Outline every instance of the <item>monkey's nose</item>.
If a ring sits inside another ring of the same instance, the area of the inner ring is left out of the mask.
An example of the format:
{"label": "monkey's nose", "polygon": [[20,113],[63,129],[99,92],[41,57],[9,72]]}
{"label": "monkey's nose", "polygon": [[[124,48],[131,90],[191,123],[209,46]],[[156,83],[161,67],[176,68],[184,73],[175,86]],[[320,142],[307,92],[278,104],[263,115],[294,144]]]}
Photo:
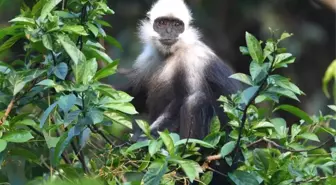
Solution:
{"label": "monkey's nose", "polygon": [[167,28],[167,33],[171,33],[172,29],[171,31],[171,28]]}

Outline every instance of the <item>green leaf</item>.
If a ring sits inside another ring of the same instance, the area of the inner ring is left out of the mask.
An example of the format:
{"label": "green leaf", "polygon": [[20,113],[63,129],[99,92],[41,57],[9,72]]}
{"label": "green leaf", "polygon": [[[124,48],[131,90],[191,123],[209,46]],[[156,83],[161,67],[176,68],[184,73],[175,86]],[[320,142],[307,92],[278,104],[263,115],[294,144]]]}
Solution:
{"label": "green leaf", "polygon": [[273,84],[275,84],[281,87],[291,91],[299,95],[302,94],[304,94],[297,86],[289,81],[289,79],[284,77],[280,75],[271,75],[268,80]]}
{"label": "green leaf", "polygon": [[222,158],[223,158],[230,154],[234,149],[236,145],[236,142],[235,141],[231,141],[227,143],[221,148],[220,154]]}
{"label": "green leaf", "polygon": [[291,33],[286,32],[282,33],[282,34],[279,40],[277,41],[279,42],[288,38],[292,36],[294,34]]}
{"label": "green leaf", "polygon": [[203,139],[204,141],[204,142],[208,143],[213,146],[216,146],[219,142],[221,138],[222,134],[219,132],[214,132],[208,135]]}
{"label": "green leaf", "polygon": [[179,160],[176,162],[180,165],[184,172],[192,183],[195,179],[199,179],[199,174],[203,172],[202,168],[201,167],[197,162],[189,160]]}
{"label": "green leaf", "polygon": [[209,171],[205,172],[202,176],[200,180],[202,183],[202,185],[209,185],[213,178],[213,172],[212,171]]}
{"label": "green leaf", "polygon": [[51,11],[63,0],[50,0],[48,1],[47,1],[44,5],[42,9],[41,14],[39,18],[39,19],[44,20]]}
{"label": "green leaf", "polygon": [[86,61],[86,59],[84,55],[77,47],[69,37],[64,35],[58,35],[58,40],[61,44],[72,60],[74,62],[75,66]]}
{"label": "green leaf", "polygon": [[320,141],[317,135],[313,133],[304,133],[299,135],[298,136],[298,137],[314,141],[319,142],[320,142]]}
{"label": "green leaf", "polygon": [[147,185],[160,185],[160,182],[163,176],[168,170],[167,162],[163,160],[156,160],[149,166],[148,170],[144,176],[143,179],[143,183]]}
{"label": "green leaf", "polygon": [[56,147],[58,142],[59,142],[60,138],[61,137],[55,137],[49,136],[49,134],[47,133],[43,133],[45,140],[49,149],[54,148]]}
{"label": "green leaf", "polygon": [[241,73],[237,73],[232,75],[228,78],[232,78],[240,81],[248,85],[252,85],[253,82],[252,81],[251,77],[245,74]]}
{"label": "green leaf", "polygon": [[68,73],[68,65],[66,63],[62,62],[60,63],[54,68],[54,72],[55,76],[62,80],[66,80],[65,79]]}
{"label": "green leaf", "polygon": [[57,106],[58,102],[55,102],[47,108],[43,113],[40,119],[40,128],[41,128],[43,127],[45,123],[48,118],[49,114],[53,111],[56,106]]}
{"label": "green leaf", "polygon": [[8,22],[14,22],[23,23],[35,25],[35,23],[34,19],[29,18],[25,17],[17,17],[13,19]]}
{"label": "green leaf", "polygon": [[281,87],[272,87],[268,88],[266,92],[275,93],[280,95],[285,96],[289,98],[293,99],[299,102],[300,102],[300,101],[295,94],[291,91]]}
{"label": "green leaf", "polygon": [[250,87],[244,90],[241,94],[241,99],[243,102],[243,103],[247,105],[248,103],[252,98],[258,90],[259,88],[259,86],[252,86],[254,87]]}
{"label": "green leaf", "polygon": [[116,73],[116,72],[118,65],[119,61],[115,61],[109,64],[105,67],[97,72],[94,77],[95,82],[96,81],[111,75]]}
{"label": "green leaf", "polygon": [[240,52],[244,55],[249,55],[249,52],[247,47],[241,46],[239,48]]}
{"label": "green leaf", "polygon": [[129,148],[127,148],[126,152],[128,152],[128,153],[141,148],[149,146],[150,141],[148,140],[144,141],[143,141],[132,144]]}
{"label": "green leaf", "polygon": [[98,68],[98,66],[97,62],[95,58],[93,58],[85,62],[78,64],[74,71],[75,71],[75,74],[76,80],[79,84],[81,82],[86,85],[90,83],[90,82],[94,76]]}
{"label": "green leaf", "polygon": [[104,116],[103,112],[95,108],[90,108],[87,114],[91,119],[94,124],[101,123],[103,121],[104,117]]}
{"label": "green leaf", "polygon": [[174,143],[172,139],[168,133],[166,132],[158,132],[160,136],[160,137],[165,145],[167,149],[167,150],[171,156],[173,156],[175,151],[174,150]]}
{"label": "green leaf", "polygon": [[120,50],[124,50],[123,49],[119,42],[114,38],[110,36],[107,36],[103,38],[110,44],[120,49]]}
{"label": "green leaf", "polygon": [[252,61],[250,64],[250,70],[249,68],[251,76],[254,83],[254,84],[258,84],[260,82],[265,79],[268,73],[269,65],[269,63],[265,63],[261,65],[256,62]]}
{"label": "green leaf", "polygon": [[301,129],[299,125],[295,124],[294,123],[291,127],[291,142],[294,141],[295,137],[301,132]]}
{"label": "green leaf", "polygon": [[246,33],[245,37],[249,53],[253,60],[259,63],[260,65],[263,61],[263,52],[260,44],[258,40],[251,34],[247,32]]}
{"label": "green leaf", "polygon": [[24,36],[23,32],[22,34],[18,34],[13,36],[4,42],[0,47],[0,54],[3,50],[4,51],[10,48],[20,39],[24,37]]}
{"label": "green leaf", "polygon": [[26,130],[15,130],[17,131],[6,132],[4,136],[3,135],[2,139],[7,141],[8,142],[19,143],[23,143],[28,141],[33,138],[34,138],[30,132]]}
{"label": "green leaf", "polygon": [[51,35],[47,34],[46,34],[42,36],[42,42],[46,49],[47,48],[49,50],[53,51],[53,43]]}
{"label": "green leaf", "polygon": [[313,121],[307,113],[296,107],[291,105],[281,105],[277,107],[272,111],[274,112],[278,110],[283,110],[291,113],[304,120],[308,123],[310,124],[314,122]]}
{"label": "green leaf", "polygon": [[148,151],[150,155],[150,156],[154,156],[158,151],[160,151],[161,148],[163,144],[163,141],[161,140],[159,141],[155,140],[151,140],[148,147]]}
{"label": "green leaf", "polygon": [[37,84],[38,85],[52,87],[56,85],[56,84],[53,80],[49,79],[46,79],[42,81]]}
{"label": "green leaf", "polygon": [[[136,123],[144,133],[147,137],[151,137],[150,128],[149,124],[145,121],[143,120],[136,120],[135,119]],[[135,129],[133,128],[132,128],[133,130]]]}
{"label": "green leaf", "polygon": [[198,144],[206,148],[212,148],[216,147],[212,145],[211,144],[201,140],[196,139],[192,139],[190,138],[188,139],[184,139],[180,140],[175,143],[175,146],[184,145],[187,143],[188,140],[188,143],[193,143]]}
{"label": "green leaf", "polygon": [[275,118],[271,120],[271,123],[273,123],[275,129],[280,139],[285,137],[287,136],[287,132],[286,121],[282,118]]}
{"label": "green leaf", "polygon": [[113,60],[104,52],[94,48],[86,46],[85,47],[84,45],[83,50],[86,54],[90,54],[90,56],[99,60],[101,60],[108,64],[111,63],[113,63]]}
{"label": "green leaf", "polygon": [[270,153],[262,149],[255,149],[253,152],[253,159],[255,166],[258,170],[263,170],[265,174],[267,174],[269,167],[269,161],[273,159],[271,158]]}
{"label": "green leaf", "polygon": [[260,121],[262,122],[257,122],[259,123],[252,127],[255,129],[264,128],[274,128],[274,125],[272,123],[265,121]]}
{"label": "green leaf", "polygon": [[110,103],[112,104],[103,105],[107,108],[108,108],[119,111],[124,113],[133,115],[138,113],[135,109],[133,105],[130,103]]}
{"label": "green leaf", "polygon": [[74,94],[68,94],[70,95],[61,96],[58,101],[59,108],[64,112],[66,113],[69,112],[70,109],[75,105],[77,98]]}
{"label": "green leaf", "polygon": [[87,25],[89,29],[93,34],[96,38],[97,37],[99,32],[98,28],[93,24],[91,23],[87,23]]}
{"label": "green leaf", "polygon": [[66,25],[62,27],[61,31],[67,32],[69,33],[73,33],[79,35],[86,36],[88,35],[86,31],[83,26],[79,25]]}
{"label": "green leaf", "polygon": [[332,110],[336,112],[336,105],[328,105],[328,107]]}
{"label": "green leaf", "polygon": [[0,153],[6,149],[7,145],[7,141],[6,141],[2,139],[0,139]]}
{"label": "green leaf", "polygon": [[15,123],[15,125],[23,125],[32,126],[36,126],[36,122],[34,120],[30,119],[23,119],[25,120],[21,120]]}
{"label": "green leaf", "polygon": [[328,98],[330,98],[330,95],[328,89],[328,85],[330,81],[334,78],[336,79],[336,58],[329,66],[327,69],[323,78],[323,91]]}
{"label": "green leaf", "polygon": [[25,81],[16,81],[15,85],[14,86],[13,95],[15,96],[16,95],[23,89],[27,82]]}
{"label": "green leaf", "polygon": [[255,176],[247,172],[243,171],[236,171],[232,173],[230,173],[228,174],[229,178],[236,184],[234,185],[259,185],[259,183],[256,179]]}
{"label": "green leaf", "polygon": [[288,64],[294,63],[294,62],[296,58],[291,55],[293,54],[287,53],[283,53],[276,55],[276,57],[274,63],[274,69],[283,67],[287,67],[287,63]]}

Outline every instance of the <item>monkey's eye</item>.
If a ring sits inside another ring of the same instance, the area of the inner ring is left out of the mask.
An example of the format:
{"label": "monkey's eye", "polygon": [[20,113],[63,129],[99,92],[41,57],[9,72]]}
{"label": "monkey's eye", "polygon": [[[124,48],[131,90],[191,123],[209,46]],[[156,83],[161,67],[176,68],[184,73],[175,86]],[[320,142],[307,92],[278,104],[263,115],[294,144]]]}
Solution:
{"label": "monkey's eye", "polygon": [[181,23],[177,22],[176,23],[175,21],[174,26],[176,26],[176,27],[181,25]]}
{"label": "monkey's eye", "polygon": [[161,20],[158,22],[160,26],[165,26],[167,23],[167,21],[165,20]]}

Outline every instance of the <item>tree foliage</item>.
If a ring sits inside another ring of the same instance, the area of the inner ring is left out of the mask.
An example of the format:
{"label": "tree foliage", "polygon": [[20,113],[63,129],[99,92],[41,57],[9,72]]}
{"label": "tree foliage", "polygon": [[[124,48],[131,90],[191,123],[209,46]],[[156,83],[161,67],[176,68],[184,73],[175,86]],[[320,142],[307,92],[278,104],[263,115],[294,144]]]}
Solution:
{"label": "tree foliage", "polygon": [[[251,61],[249,74],[238,73],[230,76],[246,84],[246,88],[236,94],[220,98],[223,110],[231,118],[227,126],[233,129],[229,134],[220,125],[216,117],[212,122],[209,135],[202,140],[192,139],[180,139],[179,135],[167,131],[159,132],[159,138],[151,136],[148,124],[141,120],[136,120],[148,139],[138,143],[129,143],[131,124],[130,116],[138,114],[131,103],[132,97],[98,81],[115,73],[119,61],[111,59],[105,52],[104,41],[121,48],[115,39],[104,32],[104,27],[112,25],[102,20],[103,15],[115,13],[107,5],[105,0],[38,0],[32,8],[23,4],[20,15],[10,20],[11,26],[0,29],[0,52],[6,52],[17,44],[22,44],[23,52],[11,61],[0,61],[0,155],[1,181],[13,184],[36,184],[40,183],[63,184],[145,184],[153,185],[198,182],[208,185],[215,172],[208,165],[223,158],[230,166],[238,161],[237,151],[241,150],[245,159],[235,172],[224,174],[235,185],[279,184],[336,184],[336,147],[327,147],[335,142],[336,130],[329,125],[336,119],[335,115],[309,115],[295,106],[281,103],[282,99],[287,98],[299,101],[299,96],[305,94],[290,79],[277,73],[278,69],[287,67],[295,61],[295,57],[280,46],[282,41],[292,35],[284,32],[278,39],[272,30],[272,37],[265,42],[260,41],[250,33],[246,32],[246,46],[239,47],[242,54],[249,56]],[[296,116],[298,121],[292,124],[277,115],[278,111],[285,111]],[[326,73],[324,90],[328,92],[327,86],[335,71],[332,64]],[[205,149],[212,152],[206,155],[202,153]],[[336,111],[335,105],[330,105],[331,110]],[[82,179],[85,174],[89,179]]]}

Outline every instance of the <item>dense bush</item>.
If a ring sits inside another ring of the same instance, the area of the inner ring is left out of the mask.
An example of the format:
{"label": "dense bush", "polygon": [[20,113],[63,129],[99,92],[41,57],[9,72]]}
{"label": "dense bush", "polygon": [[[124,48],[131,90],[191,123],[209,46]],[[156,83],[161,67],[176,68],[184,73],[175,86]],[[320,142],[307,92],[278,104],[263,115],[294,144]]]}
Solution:
{"label": "dense bush", "polygon": [[[282,40],[286,39],[292,35],[284,32],[278,40],[272,30],[271,39],[263,43],[249,33],[245,34],[247,47],[240,47],[241,53],[250,57],[250,74],[239,73],[230,76],[246,84],[246,89],[236,94],[219,99],[230,120],[228,127],[232,128],[230,133],[224,132],[216,118],[212,121],[211,132],[204,140],[188,139],[180,139],[177,134],[166,131],[159,133],[160,137],[156,139],[150,135],[148,123],[137,119],[138,124],[149,140],[136,143],[129,143],[131,125],[130,116],[138,113],[130,103],[133,98],[123,92],[118,91],[98,81],[115,73],[118,64],[118,60],[112,60],[104,51],[104,42],[120,47],[115,39],[105,34],[103,27],[112,25],[102,20],[102,15],[115,13],[106,5],[106,0],[40,0],[32,7],[22,6],[21,14],[10,21],[12,26],[0,29],[0,52],[10,52],[12,45],[22,45],[23,50],[14,60],[0,62],[0,155],[1,171],[0,182],[8,182],[13,185],[26,183],[35,184],[42,183],[65,184],[139,184],[143,182],[150,185],[183,183],[188,184],[195,181],[207,184],[211,181],[213,173],[220,173],[237,185],[278,184],[336,184],[336,147],[329,147],[335,144],[336,131],[330,125],[336,116],[322,114],[311,116],[294,106],[280,103],[284,97],[299,101],[298,96],[305,94],[286,77],[277,74],[278,68],[284,68],[295,61],[295,57],[280,46]],[[239,148],[242,150],[245,160],[235,172],[225,174],[213,170],[209,165],[223,158],[230,165],[238,159],[236,155]],[[324,89],[329,97],[328,82],[336,78],[335,61],[327,71],[324,80]],[[298,117],[297,123],[287,123],[285,119],[278,117],[278,111],[286,111]],[[199,151],[204,148],[213,152],[205,156]],[[330,105],[331,110],[336,111],[336,105]],[[333,93],[335,98],[336,84]]]}

